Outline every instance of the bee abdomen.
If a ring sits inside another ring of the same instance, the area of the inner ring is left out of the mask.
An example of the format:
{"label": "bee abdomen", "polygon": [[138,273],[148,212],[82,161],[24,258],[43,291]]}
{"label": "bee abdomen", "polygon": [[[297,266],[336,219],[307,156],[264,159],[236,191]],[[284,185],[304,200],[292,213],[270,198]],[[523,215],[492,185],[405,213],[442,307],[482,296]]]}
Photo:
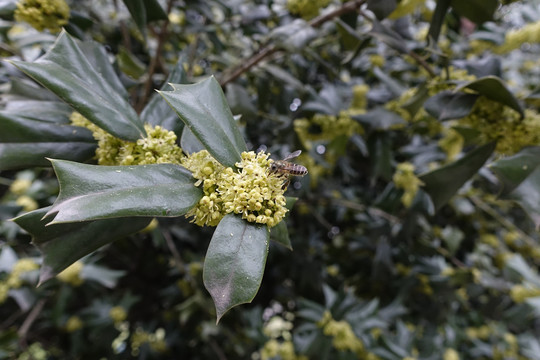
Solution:
{"label": "bee abdomen", "polygon": [[290,170],[290,173],[295,176],[303,176],[307,174],[308,172],[306,168],[302,166],[298,165],[294,167]]}

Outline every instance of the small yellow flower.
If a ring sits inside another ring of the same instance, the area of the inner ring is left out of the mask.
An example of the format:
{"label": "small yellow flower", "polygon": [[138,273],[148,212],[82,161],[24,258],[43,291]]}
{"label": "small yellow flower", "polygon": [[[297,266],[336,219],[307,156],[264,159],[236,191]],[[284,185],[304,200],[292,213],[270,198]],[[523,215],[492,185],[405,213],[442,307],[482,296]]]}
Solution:
{"label": "small yellow flower", "polygon": [[71,114],[70,119],[73,125],[87,128],[93,132],[93,136],[98,142],[98,147],[96,150],[96,157],[99,165],[139,165],[168,163],[179,164],[184,157],[182,150],[177,144],[177,137],[175,133],[160,126],[153,126],[149,124],[144,125],[147,136],[134,142],[127,141],[119,139],[108,133],[86,119],[80,114],[76,112]]}
{"label": "small yellow flower", "polygon": [[9,189],[13,194],[17,195],[21,195],[25,193],[30,187],[32,185],[32,181],[28,179],[24,179],[20,178],[22,179],[17,179],[11,184]]}
{"label": "small yellow flower", "polygon": [[24,208],[22,209],[27,212],[35,210],[39,207],[38,203],[32,198],[30,196],[22,195],[23,196],[19,196],[16,200],[16,204]]}
{"label": "small yellow flower", "polygon": [[404,190],[401,200],[405,207],[410,207],[416,195],[419,188],[423,183],[414,173],[415,168],[413,164],[406,162],[397,165],[396,173],[394,174],[393,179],[396,188]]}
{"label": "small yellow flower", "polygon": [[[354,134],[360,134],[364,131],[362,127],[358,122],[351,118],[351,114],[361,113],[358,108],[354,107],[351,112],[343,111],[337,116],[322,114],[316,114],[310,119],[304,118],[298,119],[294,121],[294,128],[303,145],[308,149],[313,146],[313,142],[320,141],[331,141],[339,137],[350,137]],[[358,104],[354,104],[354,106],[362,106],[361,101],[357,99]]]}
{"label": "small yellow flower", "polygon": [[16,20],[26,22],[39,31],[47,29],[54,33],[56,33],[60,31],[62,27],[68,23],[70,13],[70,9],[65,0],[21,0],[17,3],[17,7],[14,14]]}
{"label": "small yellow flower", "polygon": [[65,325],[65,327],[66,331],[71,333],[76,331],[82,328],[83,327],[83,323],[81,319],[77,316],[71,316],[67,321]]}
{"label": "small yellow flower", "polygon": [[460,357],[458,353],[455,349],[451,348],[447,348],[444,353],[443,356],[443,360],[460,360]]}
{"label": "small yellow flower", "polygon": [[362,342],[354,333],[349,323],[345,321],[337,321],[332,319],[324,326],[323,331],[324,334],[333,338],[332,342],[334,347],[338,350],[344,351],[346,350],[351,351],[355,353],[359,356],[364,354],[364,346]]}
{"label": "small yellow flower", "polygon": [[10,286],[6,283],[4,282],[0,282],[0,304],[4,303],[8,296],[9,290],[10,290]]}
{"label": "small yellow flower", "polygon": [[125,309],[121,306],[115,306],[110,309],[109,314],[114,323],[119,323],[123,321],[127,318],[127,313]]}
{"label": "small yellow flower", "polygon": [[304,19],[308,20],[318,15],[320,9],[324,8],[326,6],[330,3],[330,0],[287,0],[287,5],[286,3],[287,8],[291,14],[296,14],[300,15]]}
{"label": "small yellow flower", "polygon": [[84,266],[84,265],[81,261],[77,261],[71,265],[56,276],[60,280],[71,285],[76,287],[81,285],[85,281],[79,276]]}
{"label": "small yellow flower", "polygon": [[453,161],[461,152],[463,148],[464,142],[464,138],[456,130],[452,129],[448,129],[443,132],[443,138],[439,139],[438,145],[444,150],[447,155],[448,161]]}

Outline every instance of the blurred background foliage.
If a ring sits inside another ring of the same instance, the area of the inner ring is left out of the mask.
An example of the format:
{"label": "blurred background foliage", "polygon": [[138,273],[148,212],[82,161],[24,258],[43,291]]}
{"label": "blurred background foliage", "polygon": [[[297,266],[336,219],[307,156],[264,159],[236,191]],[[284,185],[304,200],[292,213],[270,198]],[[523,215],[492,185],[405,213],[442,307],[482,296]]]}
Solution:
{"label": "blurred background foliage", "polygon": [[[214,304],[202,284],[202,264],[213,228],[199,228],[184,218],[158,218],[143,231],[105,247],[74,264],[57,277],[36,288],[41,254],[30,243],[30,236],[8,219],[53,203],[59,188],[50,167],[3,166],[0,176],[0,358],[15,359],[185,358],[193,359],[540,359],[540,250],[537,230],[540,181],[535,175],[540,141],[540,3],[536,1],[384,0],[380,1],[296,0],[124,1],[4,0],[0,2],[0,52],[4,59],[34,61],[52,45],[61,27],[81,40],[101,43],[129,94],[132,105],[140,112],[178,62],[184,70],[183,82],[192,83],[214,74],[223,87],[233,114],[237,115],[250,150],[264,149],[278,159],[299,148],[304,152],[296,161],[308,167],[309,175],[292,181],[288,194],[299,198],[286,221],[293,252],[273,242],[261,287],[253,303],[234,308],[216,326]],[[4,61],[0,66],[0,124],[15,113],[20,118],[68,124],[73,110]],[[0,134],[1,151],[8,151],[11,141]],[[171,118],[169,129],[183,131]],[[518,170],[529,171],[517,180]]]}

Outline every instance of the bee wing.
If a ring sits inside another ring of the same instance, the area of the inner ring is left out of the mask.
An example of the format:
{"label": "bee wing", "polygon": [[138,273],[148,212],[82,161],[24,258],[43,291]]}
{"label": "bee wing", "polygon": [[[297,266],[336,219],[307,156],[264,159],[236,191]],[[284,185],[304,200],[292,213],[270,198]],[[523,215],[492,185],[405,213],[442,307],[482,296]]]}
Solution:
{"label": "bee wing", "polygon": [[285,161],[296,157],[300,155],[301,154],[301,150],[296,150],[298,151],[295,151],[286,156],[283,160],[285,160]]}

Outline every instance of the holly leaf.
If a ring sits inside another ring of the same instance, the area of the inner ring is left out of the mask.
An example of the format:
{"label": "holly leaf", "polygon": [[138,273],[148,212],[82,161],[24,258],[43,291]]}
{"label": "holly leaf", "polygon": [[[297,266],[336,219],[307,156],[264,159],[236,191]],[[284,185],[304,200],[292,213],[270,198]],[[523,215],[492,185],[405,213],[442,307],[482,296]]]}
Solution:
{"label": "holly leaf", "polygon": [[215,304],[218,322],[225,313],[233,307],[245,303],[251,302],[257,293],[261,283],[267,258],[269,243],[269,232],[266,226],[259,226],[250,223],[233,214],[228,214],[221,220],[214,233],[208,248],[204,264],[203,275],[204,285],[211,295]]}
{"label": "holly leaf", "polygon": [[58,197],[46,215],[56,214],[52,223],[60,223],[101,219],[119,217],[144,216],[155,216],[170,217],[182,215],[196,205],[202,196],[201,190],[194,186],[194,180],[189,171],[177,165],[171,164],[159,164],[132,166],[107,166],[89,165],[61,160],[51,160],[59,182],[60,190]]}
{"label": "holly leaf", "polygon": [[225,166],[232,167],[241,160],[241,153],[248,150],[237,126],[222,90],[217,80],[213,76],[198,83],[189,85],[171,84],[175,91],[158,91],[178,115],[188,128],[216,160]]}

